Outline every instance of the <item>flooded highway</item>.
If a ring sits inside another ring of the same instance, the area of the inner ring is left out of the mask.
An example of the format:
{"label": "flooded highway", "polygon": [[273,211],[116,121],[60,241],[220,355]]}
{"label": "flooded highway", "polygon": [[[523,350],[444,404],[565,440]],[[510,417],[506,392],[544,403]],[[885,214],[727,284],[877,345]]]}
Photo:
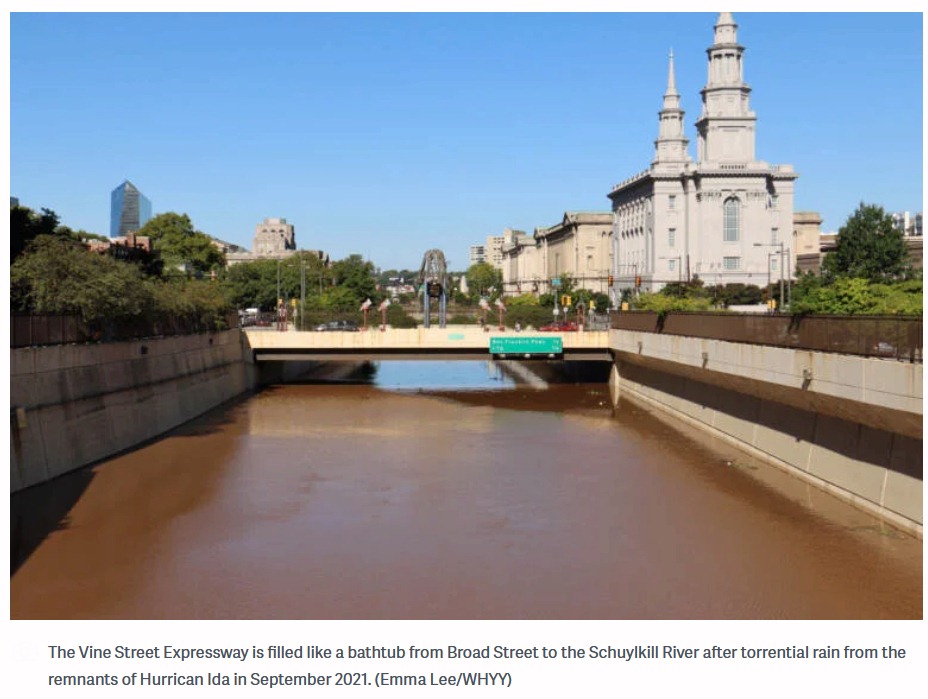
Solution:
{"label": "flooded highway", "polygon": [[641,407],[623,401],[613,411],[606,384],[553,384],[543,389],[515,384],[496,366],[475,362],[384,362],[372,382],[277,385],[210,413],[141,448],[12,497],[11,618],[35,619],[635,619],[922,618],[922,543],[810,486],[692,430],[661,421]]}

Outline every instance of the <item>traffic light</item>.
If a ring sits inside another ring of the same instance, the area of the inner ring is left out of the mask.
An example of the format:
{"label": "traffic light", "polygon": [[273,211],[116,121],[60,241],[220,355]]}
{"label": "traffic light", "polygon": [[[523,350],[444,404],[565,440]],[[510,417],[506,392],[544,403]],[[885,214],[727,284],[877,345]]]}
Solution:
{"label": "traffic light", "polygon": [[608,286],[613,286],[614,282],[614,276],[612,275],[608,275]]}
{"label": "traffic light", "polygon": [[640,289],[641,285],[641,276],[636,276],[635,279],[635,287]]}
{"label": "traffic light", "polygon": [[564,294],[566,295],[562,295],[561,300],[563,306],[567,307],[571,306],[572,302],[571,296]]}

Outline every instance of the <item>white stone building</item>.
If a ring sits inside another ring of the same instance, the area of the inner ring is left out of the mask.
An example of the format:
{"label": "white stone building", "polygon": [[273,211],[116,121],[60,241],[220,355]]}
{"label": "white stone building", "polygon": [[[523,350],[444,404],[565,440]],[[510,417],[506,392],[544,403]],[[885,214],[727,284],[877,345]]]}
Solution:
{"label": "white stone building", "polygon": [[612,200],[614,290],[634,287],[636,277],[640,278],[642,290],[657,291],[668,283],[689,280],[697,276],[707,285],[738,283],[766,285],[771,252],[778,259],[782,250],[786,270],[794,270],[795,251],[789,250],[793,232],[793,185],[798,176],[789,165],[771,165],[755,157],[756,116],[749,103],[751,89],[744,80],[744,47],[737,43],[737,26],[730,12],[722,12],[715,26],[714,43],[708,49],[708,80],[702,91],[702,114],[696,122],[697,156],[694,162],[689,154],[680,96],[675,85],[673,53],[670,57],[668,83],[659,117],[659,129],[652,166],[615,186],[608,196]]}
{"label": "white stone building", "polygon": [[913,214],[908,211],[896,212],[891,214],[894,226],[899,230],[907,237],[922,237],[922,213],[920,212]]}

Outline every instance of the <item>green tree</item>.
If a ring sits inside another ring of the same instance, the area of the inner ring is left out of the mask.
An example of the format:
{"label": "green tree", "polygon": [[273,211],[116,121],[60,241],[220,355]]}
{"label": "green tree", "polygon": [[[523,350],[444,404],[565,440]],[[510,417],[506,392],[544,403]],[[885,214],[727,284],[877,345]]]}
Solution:
{"label": "green tree", "polygon": [[346,258],[333,263],[331,269],[332,278],[335,284],[348,290],[353,296],[355,301],[359,304],[367,298],[378,301],[380,297],[376,289],[377,283],[373,262],[365,261],[360,255],[354,254]]}
{"label": "green tree", "polygon": [[467,282],[467,286],[470,294],[477,297],[486,296],[492,300],[496,298],[501,294],[502,286],[502,274],[497,268],[488,263],[478,263],[469,267],[465,274]]}
{"label": "green tree", "polygon": [[39,214],[26,207],[15,206],[10,208],[11,261],[15,261],[24,251],[29,243],[41,235],[54,235],[59,225],[59,217],[53,210],[43,208]]}
{"label": "green tree", "polygon": [[79,315],[86,322],[143,315],[152,311],[154,306],[151,287],[137,266],[118,261],[108,256],[90,252],[79,243],[68,238],[55,235],[41,235],[35,238],[11,267],[11,295],[14,309],[29,312]]}
{"label": "green tree", "polygon": [[610,305],[610,297],[606,294],[597,292],[592,294],[591,300],[595,305],[596,312],[603,313],[609,309]]}
{"label": "green tree", "polygon": [[539,306],[539,299],[533,294],[527,293],[516,296],[506,298],[505,302],[508,309],[509,308],[524,306]]}
{"label": "green tree", "polygon": [[302,251],[281,260],[268,259],[234,265],[227,269],[223,276],[223,284],[232,303],[239,309],[257,307],[268,312],[276,308],[278,296],[278,278],[280,299],[300,299],[304,285],[308,306],[318,305],[319,298],[332,284],[332,273],[314,253]]}
{"label": "green tree", "polygon": [[234,265],[228,268],[224,275],[222,284],[227,290],[229,297],[236,308],[242,309],[255,307],[265,311],[273,310],[277,303],[277,278],[278,266],[276,260],[259,260]]}
{"label": "green tree", "polygon": [[794,288],[791,310],[796,313],[809,313],[843,315],[892,315],[897,314],[922,315],[922,280],[914,280],[892,283],[870,282],[860,277],[839,277],[829,284],[812,275],[804,275]]}
{"label": "green tree", "polygon": [[861,203],[839,231],[836,251],[826,255],[823,265],[823,274],[828,280],[840,277],[858,277],[873,281],[890,281],[905,277],[910,271],[907,250],[902,232],[893,226],[892,218],[880,206]]}
{"label": "green tree", "polygon": [[334,287],[327,287],[318,299],[317,306],[322,309],[337,311],[355,311],[359,308],[362,301],[352,289],[346,286],[336,286]]}
{"label": "green tree", "polygon": [[642,310],[653,311],[663,315],[672,311],[704,311],[710,309],[710,300],[704,296],[678,296],[660,293],[642,292],[635,302],[635,310]]}
{"label": "green tree", "polygon": [[186,263],[197,273],[206,273],[224,268],[225,256],[213,243],[211,238],[204,233],[195,229],[188,215],[169,212],[152,217],[137,234],[151,238],[153,249],[160,254],[164,262],[165,271],[175,270]]}
{"label": "green tree", "polygon": [[727,307],[731,305],[753,305],[760,304],[764,297],[764,292],[758,286],[739,283],[729,283],[731,284],[709,286],[705,289],[714,306]]}

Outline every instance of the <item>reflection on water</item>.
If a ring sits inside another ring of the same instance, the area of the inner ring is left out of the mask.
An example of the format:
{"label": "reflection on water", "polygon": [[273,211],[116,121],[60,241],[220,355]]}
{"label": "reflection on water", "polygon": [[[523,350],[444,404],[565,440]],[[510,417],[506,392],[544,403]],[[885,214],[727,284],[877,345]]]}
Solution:
{"label": "reflection on water", "polygon": [[31,532],[30,554],[11,577],[12,618],[363,618],[412,619],[837,618],[920,618],[922,606],[921,542],[879,526],[877,521],[821,492],[696,433],[676,429],[626,402],[613,411],[605,384],[553,385],[546,390],[528,389],[493,375],[482,362],[382,362],[375,384],[279,385],[208,415],[143,448],[11,498],[23,532]]}
{"label": "reflection on water", "polygon": [[427,361],[419,362],[397,361],[383,361],[376,364],[374,383],[379,387],[391,390],[496,390],[514,387],[516,383],[512,377],[506,374],[500,363],[491,361]]}

